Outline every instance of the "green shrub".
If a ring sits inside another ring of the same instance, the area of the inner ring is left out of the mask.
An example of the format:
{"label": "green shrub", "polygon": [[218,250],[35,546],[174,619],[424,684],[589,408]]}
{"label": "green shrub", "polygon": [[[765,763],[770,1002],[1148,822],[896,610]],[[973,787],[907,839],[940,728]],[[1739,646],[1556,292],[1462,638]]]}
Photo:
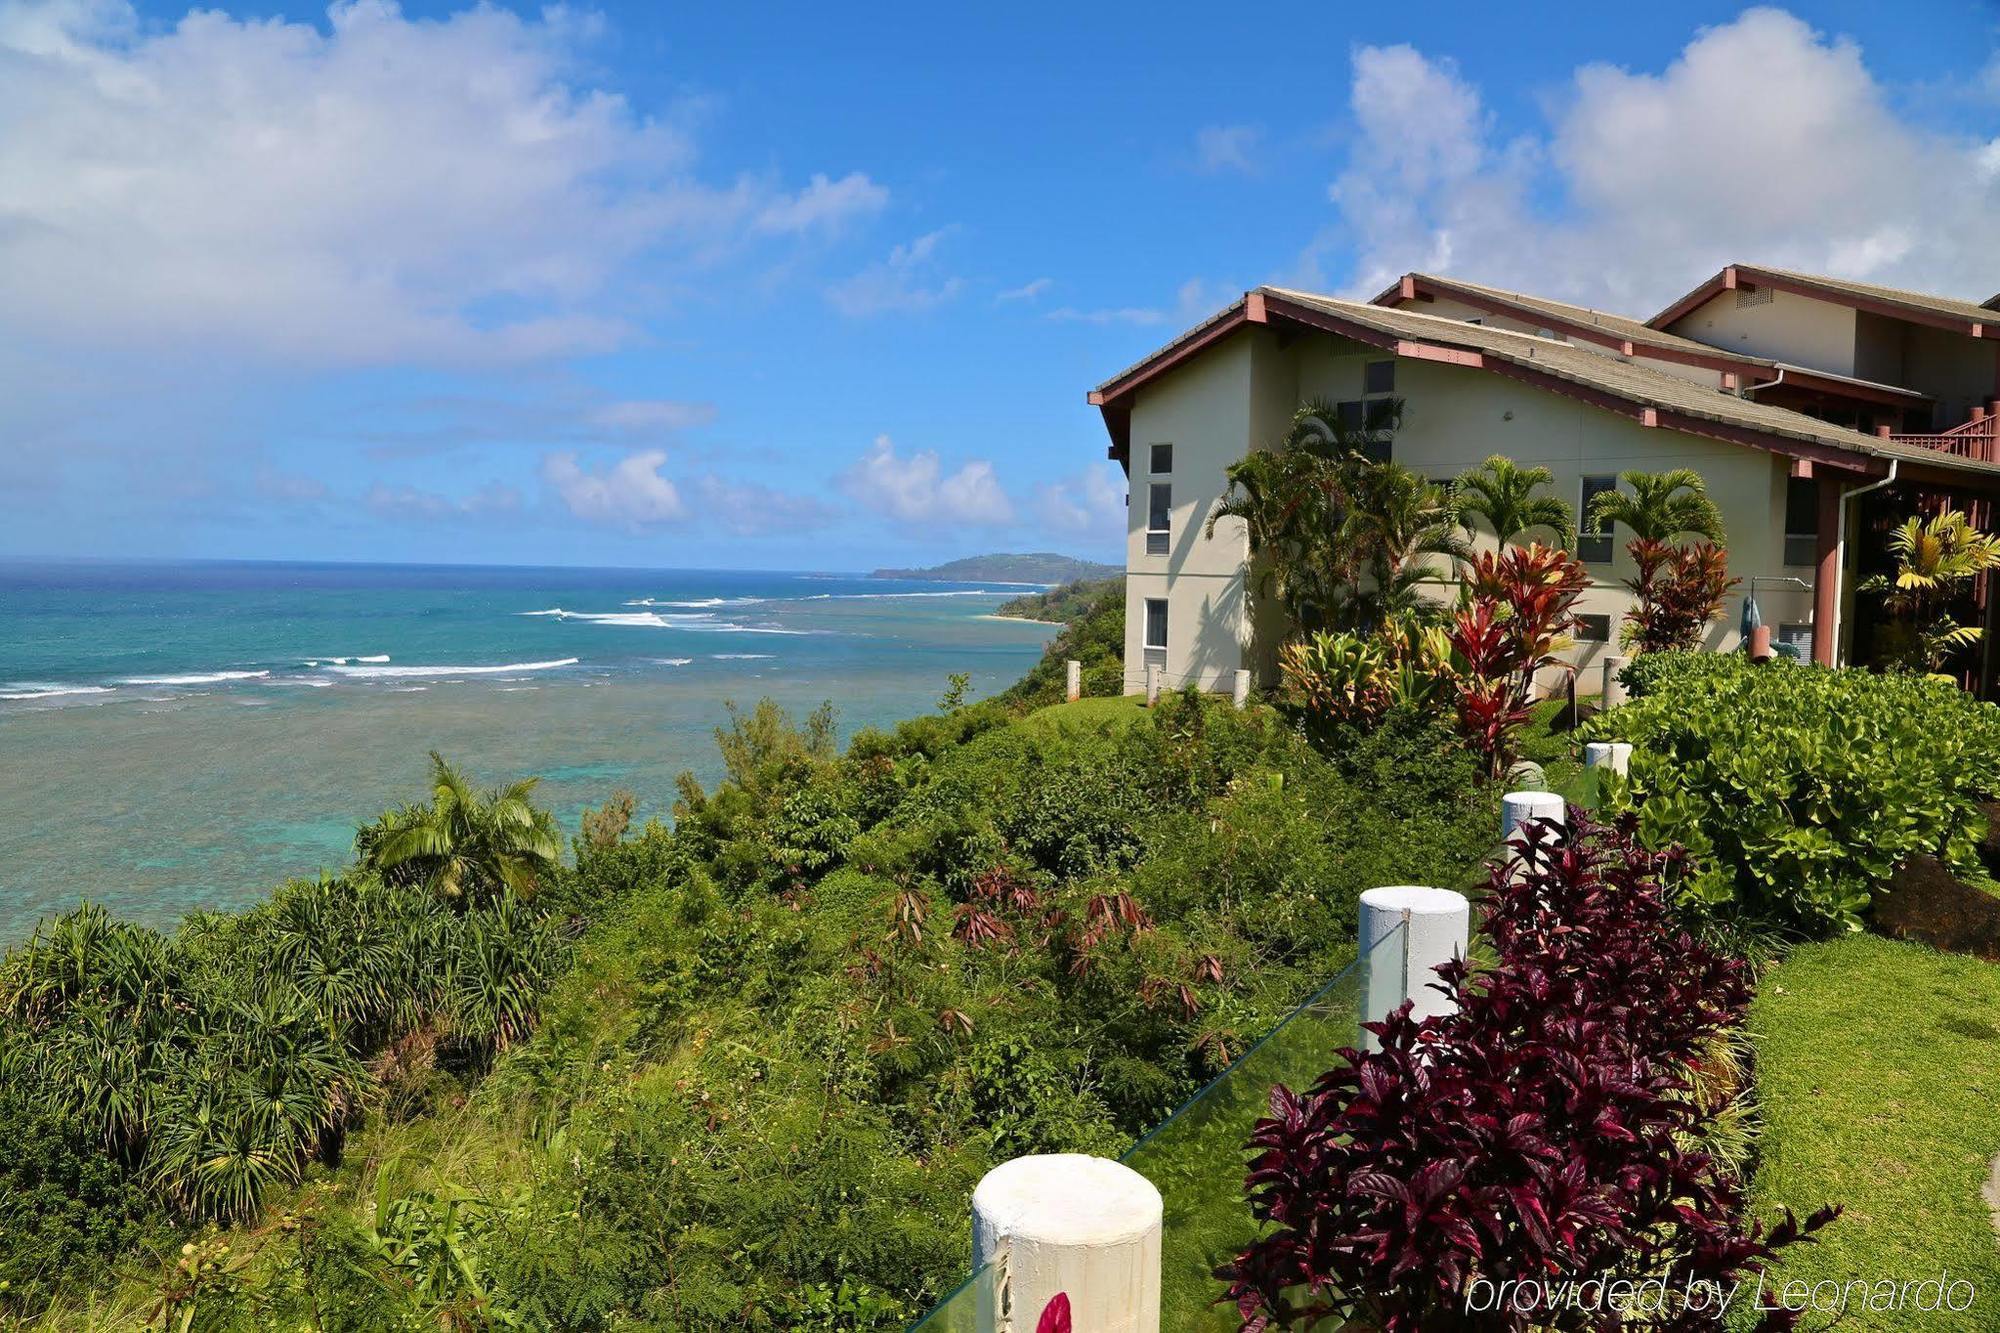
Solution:
{"label": "green shrub", "polygon": [[1939,680],[1785,664],[1756,667],[1739,656],[1661,654],[1635,660],[1632,675],[1640,697],[1588,723],[1587,735],[1634,744],[1630,782],[1607,784],[1610,809],[1636,811],[1642,838],[1650,847],[1683,844],[1696,860],[1685,886],[1695,906],[1741,924],[1817,934],[1860,926],[1874,889],[1911,853],[1928,852],[1965,871],[1975,868],[1974,842],[1985,826],[1977,804],[2000,790],[2000,713]]}

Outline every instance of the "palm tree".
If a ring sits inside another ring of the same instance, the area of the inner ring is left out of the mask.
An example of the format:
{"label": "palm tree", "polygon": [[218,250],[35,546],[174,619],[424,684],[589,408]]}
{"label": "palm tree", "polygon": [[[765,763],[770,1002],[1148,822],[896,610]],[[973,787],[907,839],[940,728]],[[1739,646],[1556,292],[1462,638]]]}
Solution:
{"label": "palm tree", "polygon": [[1926,520],[1914,515],[1887,536],[1887,550],[1897,563],[1893,579],[1877,574],[1862,585],[1862,591],[1882,595],[1884,607],[1895,619],[1883,629],[1880,652],[1890,665],[1950,678],[1944,670],[1959,651],[1978,642],[1984,633],[1980,626],[1959,624],[1954,615],[1956,604],[1965,601],[1975,577],[2000,566],[2000,539],[1979,532],[1962,511],[1952,509]]}
{"label": "palm tree", "polygon": [[1623,523],[1633,532],[1633,540],[1669,543],[1690,536],[1720,543],[1725,535],[1720,510],[1707,495],[1704,480],[1695,469],[1679,468],[1659,473],[1623,472],[1622,479],[1632,491],[1605,491],[1596,497],[1589,516],[1601,532],[1610,523]]}
{"label": "palm tree", "polygon": [[1444,557],[1453,562],[1471,557],[1470,546],[1460,534],[1460,519],[1452,499],[1442,487],[1400,465],[1390,462],[1368,465],[1357,481],[1354,503],[1347,520],[1355,547],[1361,551],[1373,576],[1373,589],[1363,596],[1370,621],[1378,621],[1418,609],[1420,584],[1437,579],[1438,571],[1431,557]]}
{"label": "palm tree", "polygon": [[1343,422],[1336,403],[1314,398],[1300,405],[1276,448],[1255,450],[1227,470],[1228,492],[1211,512],[1205,530],[1211,538],[1221,518],[1242,519],[1258,574],[1252,585],[1254,595],[1271,597],[1283,607],[1291,623],[1309,631],[1352,618],[1360,577],[1367,561],[1360,534],[1351,521],[1356,490],[1371,466],[1366,455],[1399,418],[1400,404],[1378,410],[1376,430],[1358,429]]}
{"label": "palm tree", "polygon": [[363,863],[393,882],[422,882],[447,899],[469,902],[508,892],[527,899],[559,864],[561,838],[552,816],[529,801],[538,779],[525,779],[481,795],[436,752],[431,752],[433,800],[387,813],[357,833],[357,855]]}
{"label": "palm tree", "polygon": [[1501,544],[1511,543],[1521,534],[1544,528],[1555,535],[1557,545],[1569,546],[1572,534],[1573,514],[1569,504],[1554,496],[1535,493],[1554,482],[1554,473],[1546,467],[1523,468],[1505,455],[1492,454],[1479,467],[1463,473],[1457,483],[1457,506],[1468,534],[1475,532],[1473,518],[1483,518]]}

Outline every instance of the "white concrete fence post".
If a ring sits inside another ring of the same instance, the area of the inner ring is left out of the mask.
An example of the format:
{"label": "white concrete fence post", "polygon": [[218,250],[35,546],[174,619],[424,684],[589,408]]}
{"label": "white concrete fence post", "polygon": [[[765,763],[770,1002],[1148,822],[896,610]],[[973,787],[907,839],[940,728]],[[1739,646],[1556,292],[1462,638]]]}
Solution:
{"label": "white concrete fence post", "polygon": [[1080,660],[1070,659],[1065,661],[1066,685],[1066,699],[1071,702],[1079,701],[1082,693]]}
{"label": "white concrete fence post", "polygon": [[1623,742],[1590,742],[1585,745],[1584,754],[1586,767],[1591,769],[1604,768],[1623,777],[1628,774],[1632,748],[1631,744]]}
{"label": "white concrete fence post", "polygon": [[1043,1310],[1057,1294],[1067,1294],[1077,1333],[1159,1333],[1163,1201],[1157,1188],[1141,1174],[1118,1162],[1079,1153],[1018,1157],[987,1172],[972,1195],[974,1267],[994,1266],[993,1279],[979,1284],[978,1333],[1032,1333]]}
{"label": "white concrete fence post", "polygon": [[1550,820],[1563,824],[1566,818],[1565,800],[1559,794],[1543,791],[1517,791],[1503,795],[1501,811],[1501,838],[1505,846],[1502,852],[1503,863],[1511,876],[1518,870],[1521,857],[1516,849],[1520,830],[1532,820]]}
{"label": "white concrete fence post", "polygon": [[[1455,1004],[1431,985],[1438,981],[1434,969],[1440,964],[1465,954],[1469,943],[1470,905],[1464,893],[1429,886],[1389,886],[1367,889],[1360,897],[1359,943],[1363,961],[1360,1023],[1380,1021],[1408,999],[1414,1020],[1453,1013]],[[1359,1033],[1362,1050],[1379,1050],[1378,1039],[1364,1029]],[[1381,943],[1399,926],[1405,928],[1400,942]]]}
{"label": "white concrete fence post", "polygon": [[1603,674],[1600,698],[1600,707],[1605,708],[1615,707],[1627,702],[1627,691],[1619,675],[1628,663],[1628,658],[1616,655],[1607,655],[1603,660]]}
{"label": "white concrete fence post", "polygon": [[1161,688],[1161,668],[1156,664],[1148,664],[1145,669],[1146,691],[1146,700],[1149,707],[1157,703]]}
{"label": "white concrete fence post", "polygon": [[1239,669],[1234,672],[1233,689],[1233,701],[1236,708],[1241,709],[1247,706],[1251,692],[1252,672],[1248,669]]}

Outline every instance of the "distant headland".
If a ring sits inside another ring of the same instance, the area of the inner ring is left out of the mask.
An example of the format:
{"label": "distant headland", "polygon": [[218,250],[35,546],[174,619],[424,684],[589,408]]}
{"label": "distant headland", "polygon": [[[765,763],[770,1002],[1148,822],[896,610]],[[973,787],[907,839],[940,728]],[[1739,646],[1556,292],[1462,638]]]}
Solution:
{"label": "distant headland", "polygon": [[967,557],[926,568],[878,569],[872,571],[871,577],[970,582],[984,581],[1026,583],[1049,585],[1114,577],[1124,573],[1121,567],[1048,552],[1036,553],[1001,553]]}

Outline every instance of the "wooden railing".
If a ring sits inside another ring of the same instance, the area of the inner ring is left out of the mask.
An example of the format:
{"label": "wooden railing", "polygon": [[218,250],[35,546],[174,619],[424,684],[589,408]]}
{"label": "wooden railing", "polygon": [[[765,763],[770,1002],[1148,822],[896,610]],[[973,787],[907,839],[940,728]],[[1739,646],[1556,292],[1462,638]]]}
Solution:
{"label": "wooden railing", "polygon": [[1878,435],[1893,441],[1937,450],[1957,456],[1980,461],[2000,462],[2000,413],[1991,413],[1981,407],[1974,407],[1972,419],[1942,432],[1926,434],[1907,434],[1891,433],[1886,427],[1878,429]]}

